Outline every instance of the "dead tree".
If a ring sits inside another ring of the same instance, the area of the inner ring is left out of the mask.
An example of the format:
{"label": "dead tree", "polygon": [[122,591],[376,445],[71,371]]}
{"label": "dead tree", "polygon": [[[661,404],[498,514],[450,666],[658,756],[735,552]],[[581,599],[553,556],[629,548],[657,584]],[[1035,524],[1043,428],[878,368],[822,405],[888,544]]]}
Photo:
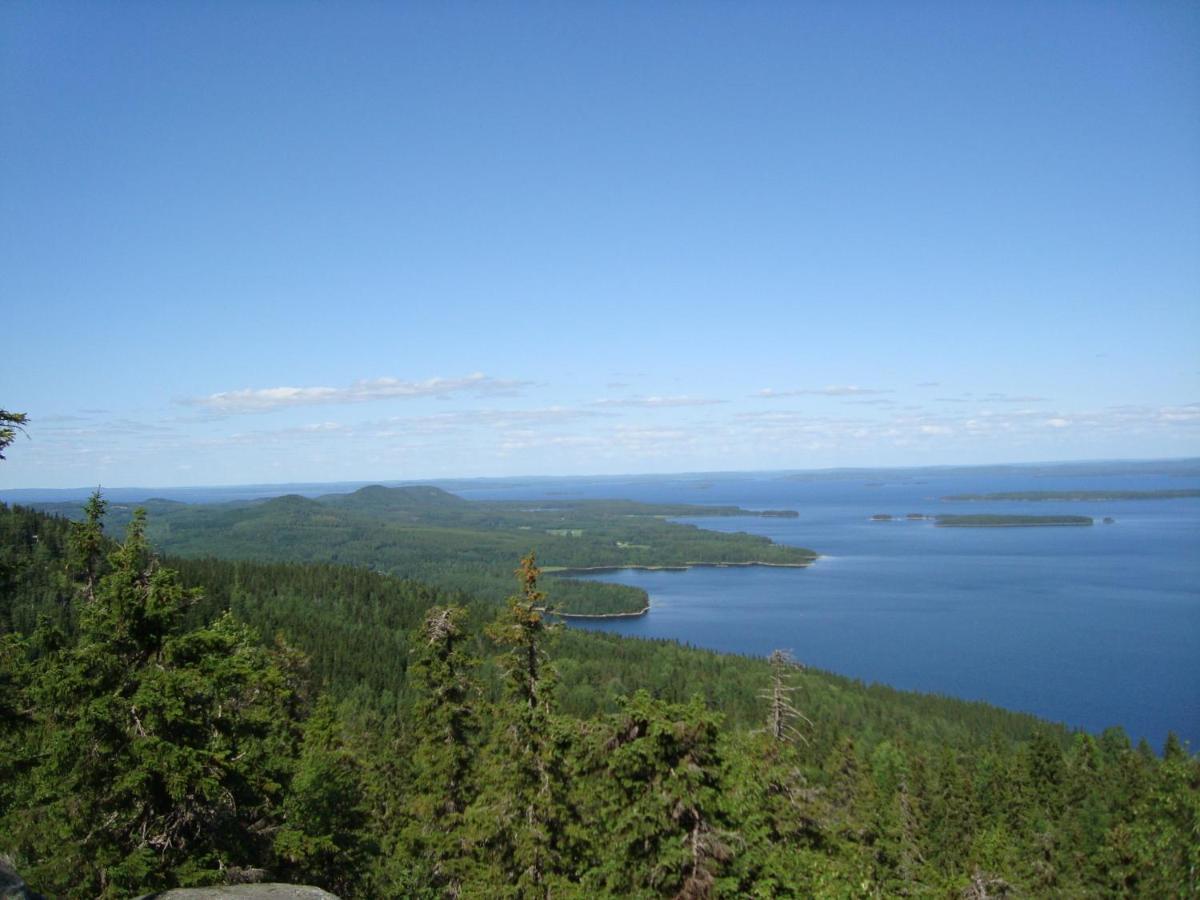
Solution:
{"label": "dead tree", "polygon": [[770,654],[769,661],[772,671],[771,685],[759,695],[768,701],[768,722],[765,730],[776,741],[800,740],[807,745],[808,740],[793,723],[801,720],[811,728],[813,724],[791,701],[790,697],[798,689],[788,683],[788,676],[803,667],[792,658],[790,651],[776,649]]}

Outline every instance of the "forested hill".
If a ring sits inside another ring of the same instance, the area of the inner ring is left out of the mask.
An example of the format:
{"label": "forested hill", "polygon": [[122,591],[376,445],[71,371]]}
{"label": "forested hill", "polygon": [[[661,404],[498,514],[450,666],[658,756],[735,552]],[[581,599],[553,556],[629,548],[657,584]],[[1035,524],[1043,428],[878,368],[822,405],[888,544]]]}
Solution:
{"label": "forested hill", "polygon": [[[605,567],[767,563],[778,565],[808,565],[817,555],[811,550],[777,545],[764,537],[742,533],[720,533],[669,521],[670,517],[785,515],[788,511],[755,512],[730,506],[700,506],[595,500],[528,503],[469,501],[431,486],[386,487],[369,486],[349,494],[335,494],[313,499],[292,495],[257,502],[199,505],[152,499],[143,504],[150,514],[148,536],[162,551],[183,556],[270,561],[330,562],[361,566],[413,578],[499,601],[510,591],[512,562],[533,550],[546,570]],[[644,591],[626,586],[559,579],[555,593],[560,610],[575,613],[626,613],[642,611],[648,602]],[[111,504],[105,522],[117,534],[127,524],[134,508],[132,504]],[[79,518],[78,505],[44,504],[42,510]]]}
{"label": "forested hill", "polygon": [[768,663],[657,643],[546,628],[536,570],[527,562],[507,607],[357,568],[196,560],[156,563],[138,523],[117,547],[96,526],[0,506],[0,848],[34,888],[65,898],[133,896],[168,887],[268,878],[320,884],[344,897],[772,897],[1195,896],[1197,887],[1200,763],[1171,738],[1161,758],[1114,728],[1095,738],[980,704],[871,687],[776,660]]}

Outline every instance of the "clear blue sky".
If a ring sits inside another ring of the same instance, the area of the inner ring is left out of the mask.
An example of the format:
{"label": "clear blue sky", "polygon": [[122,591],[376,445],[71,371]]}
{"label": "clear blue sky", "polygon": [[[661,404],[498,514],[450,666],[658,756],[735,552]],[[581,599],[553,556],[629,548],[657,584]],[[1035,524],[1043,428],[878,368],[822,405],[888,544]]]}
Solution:
{"label": "clear blue sky", "polygon": [[0,7],[0,295],[5,329],[0,407],[28,412],[32,425],[0,465],[0,486],[145,485],[780,468],[1200,455],[1200,5],[1133,0],[1123,3],[235,3],[5,4]]}

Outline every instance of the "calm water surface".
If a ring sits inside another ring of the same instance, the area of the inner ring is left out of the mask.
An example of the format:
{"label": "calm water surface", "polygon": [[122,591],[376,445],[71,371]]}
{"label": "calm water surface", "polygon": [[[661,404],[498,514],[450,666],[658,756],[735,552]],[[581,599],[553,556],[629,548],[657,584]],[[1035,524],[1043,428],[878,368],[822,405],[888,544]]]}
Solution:
{"label": "calm water surface", "polygon": [[[1118,724],[1159,747],[1170,729],[1200,748],[1200,500],[949,504],[938,498],[949,493],[1025,490],[1140,489],[1198,487],[1192,480],[1166,476],[1056,477],[1050,482],[1025,476],[927,477],[889,481],[802,481],[768,475],[572,483],[462,492],[476,499],[602,497],[795,509],[799,519],[746,518],[686,520],[705,528],[763,534],[778,542],[810,547],[823,555],[810,569],[696,569],[684,572],[621,571],[593,577],[646,588],[653,608],[645,617],[581,625],[641,637],[668,638],[723,651],[761,655],[786,647],[805,663],[865,680],[982,700],[1096,731]],[[929,522],[869,522],[874,513],[909,513],[980,512],[1094,515],[1093,527],[970,529],[936,528]],[[1102,516],[1113,516],[1116,524],[1100,525]]]}

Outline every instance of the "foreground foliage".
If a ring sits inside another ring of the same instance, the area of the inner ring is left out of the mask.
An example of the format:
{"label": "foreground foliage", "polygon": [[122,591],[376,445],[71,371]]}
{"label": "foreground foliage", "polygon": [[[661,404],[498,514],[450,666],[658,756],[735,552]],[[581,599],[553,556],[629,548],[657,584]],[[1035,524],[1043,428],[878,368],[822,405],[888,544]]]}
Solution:
{"label": "foreground foliage", "polygon": [[349,568],[203,560],[158,562],[136,516],[120,546],[103,537],[98,497],[80,524],[0,506],[0,849],[37,889],[61,897],[122,897],[170,886],[270,877],[317,883],[347,897],[734,897],[1197,896],[1200,865],[1200,763],[1172,738],[1160,756],[1114,729],[1097,736],[1076,733],[990,707],[866,686],[774,659],[775,664],[550,627],[544,586],[531,556],[519,570],[518,590],[503,608],[471,596]]}

